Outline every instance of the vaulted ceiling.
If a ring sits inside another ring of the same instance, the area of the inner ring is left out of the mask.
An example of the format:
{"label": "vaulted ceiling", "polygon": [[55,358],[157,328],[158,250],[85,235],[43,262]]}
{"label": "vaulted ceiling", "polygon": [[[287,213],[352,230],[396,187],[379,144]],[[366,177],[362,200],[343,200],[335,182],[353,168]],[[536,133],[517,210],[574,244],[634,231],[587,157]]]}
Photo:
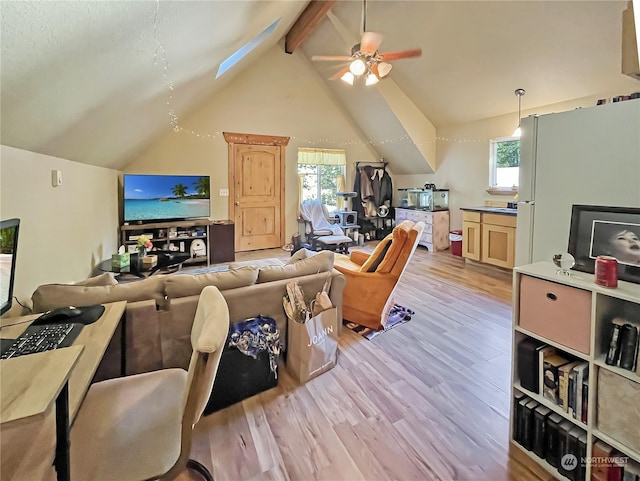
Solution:
{"label": "vaulted ceiling", "polygon": [[[177,115],[184,115],[217,92],[269,48],[283,48],[283,38],[307,5],[307,1],[121,1],[41,2],[1,1],[1,140],[2,144],[114,169],[124,167],[144,146],[171,128],[167,119],[167,88],[171,89],[171,107]],[[340,63],[309,61],[360,129],[370,139],[414,137],[431,124],[437,128],[514,112],[518,106],[513,91],[520,86],[528,91],[522,105],[528,109],[572,99],[613,92],[628,93],[640,90],[640,83],[620,73],[621,17],[626,1],[368,1],[367,30],[383,33],[382,51],[422,48],[421,58],[394,61],[391,74],[376,87],[352,86],[327,78],[339,69]],[[295,54],[345,55],[359,37],[362,2],[338,0]],[[218,64],[280,18],[273,33],[226,74],[215,79]],[[417,141],[404,152],[381,145],[377,149],[387,158],[402,155],[404,160],[414,159],[416,173],[429,153],[422,151]]]}

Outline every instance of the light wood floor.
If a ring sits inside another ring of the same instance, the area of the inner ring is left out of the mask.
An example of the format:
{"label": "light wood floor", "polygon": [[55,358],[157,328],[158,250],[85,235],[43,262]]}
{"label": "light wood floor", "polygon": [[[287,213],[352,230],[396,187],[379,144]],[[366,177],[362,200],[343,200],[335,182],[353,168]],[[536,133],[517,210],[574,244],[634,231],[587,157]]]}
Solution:
{"label": "light wood floor", "polygon": [[[417,312],[411,321],[370,341],[344,328],[340,342],[338,367],[299,387],[281,368],[277,387],[202,419],[197,426],[192,456],[210,468],[217,481],[242,480],[415,480],[532,481],[553,479],[515,449],[509,450],[508,436],[510,356],[511,346],[511,273],[481,265],[466,265],[462,259],[446,253],[430,253],[419,246],[397,290],[396,302]],[[276,256],[286,259],[289,253],[276,249],[238,255],[237,260]],[[184,473],[179,480],[199,479],[195,475]],[[370,243],[363,249],[373,250]]]}

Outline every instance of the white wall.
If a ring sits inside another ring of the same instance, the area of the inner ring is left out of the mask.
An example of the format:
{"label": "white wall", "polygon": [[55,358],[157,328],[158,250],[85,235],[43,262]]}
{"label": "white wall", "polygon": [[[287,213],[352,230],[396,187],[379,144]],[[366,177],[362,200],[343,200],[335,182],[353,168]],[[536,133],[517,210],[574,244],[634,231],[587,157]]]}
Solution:
{"label": "white wall", "polygon": [[[21,219],[14,294],[24,304],[31,296],[36,287],[45,283],[63,283],[79,281],[88,277],[99,262],[110,257],[117,249],[118,232],[117,171],[83,164],[2,145],[0,151],[0,218],[5,219],[16,217]],[[63,184],[57,187],[52,187],[51,172],[54,168],[62,170]],[[14,303],[9,315],[20,315],[22,310]]]}
{"label": "white wall", "polygon": [[[483,206],[486,201],[508,202],[514,199],[510,196],[492,195],[486,192],[489,186],[489,167],[490,139],[510,136],[517,125],[517,113],[482,120],[467,124],[438,129],[437,134],[437,159],[438,169],[434,174],[416,175],[395,175],[393,188],[422,187],[426,182],[435,183],[437,187],[450,189],[450,221],[451,229],[462,229],[462,213],[459,209],[463,207]],[[596,105],[597,99],[615,95],[602,94],[596,97],[591,97],[560,103],[522,112],[522,118],[529,115],[565,111],[580,107],[588,107]]]}
{"label": "white wall", "polygon": [[[286,239],[297,230],[297,147],[342,148],[347,151],[347,160],[350,164],[359,160],[378,161],[377,153],[367,143],[361,132],[355,128],[353,122],[328,91],[323,81],[308,64],[308,60],[302,55],[285,53],[279,44],[235,78],[222,93],[212,97],[191,115],[180,120],[180,126],[198,133],[201,137],[184,132],[170,132],[160,138],[145,152],[125,168],[126,173],[174,173],[211,175],[212,206],[211,215],[212,219],[226,219],[228,215],[228,198],[218,196],[219,188],[228,188],[228,145],[222,135],[222,131],[291,137],[286,152],[286,183],[285,187],[286,223]],[[348,169],[347,187],[352,188],[354,168],[351,164]],[[214,139],[202,137],[210,134]]]}

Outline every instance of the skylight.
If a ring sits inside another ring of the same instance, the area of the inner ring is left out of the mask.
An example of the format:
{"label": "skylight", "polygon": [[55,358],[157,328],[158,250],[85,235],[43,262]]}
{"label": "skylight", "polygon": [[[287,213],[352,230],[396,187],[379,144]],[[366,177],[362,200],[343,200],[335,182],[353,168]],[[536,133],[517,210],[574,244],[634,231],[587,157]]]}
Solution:
{"label": "skylight", "polygon": [[275,30],[281,19],[280,17],[272,24],[259,34],[226,59],[220,64],[216,77],[217,78],[233,67],[237,63],[259,45]]}

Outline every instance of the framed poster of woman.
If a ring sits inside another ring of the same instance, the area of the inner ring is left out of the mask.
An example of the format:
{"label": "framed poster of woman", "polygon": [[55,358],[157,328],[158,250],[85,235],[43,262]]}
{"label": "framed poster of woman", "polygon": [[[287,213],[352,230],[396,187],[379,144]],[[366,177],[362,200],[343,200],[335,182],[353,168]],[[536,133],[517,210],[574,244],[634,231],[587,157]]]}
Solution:
{"label": "framed poster of woman", "polygon": [[585,272],[594,273],[595,259],[600,255],[614,256],[618,261],[619,267],[618,278],[624,280],[640,284],[640,208],[632,207],[618,207],[579,205],[573,205],[568,250],[574,256],[576,261],[574,269]]}

